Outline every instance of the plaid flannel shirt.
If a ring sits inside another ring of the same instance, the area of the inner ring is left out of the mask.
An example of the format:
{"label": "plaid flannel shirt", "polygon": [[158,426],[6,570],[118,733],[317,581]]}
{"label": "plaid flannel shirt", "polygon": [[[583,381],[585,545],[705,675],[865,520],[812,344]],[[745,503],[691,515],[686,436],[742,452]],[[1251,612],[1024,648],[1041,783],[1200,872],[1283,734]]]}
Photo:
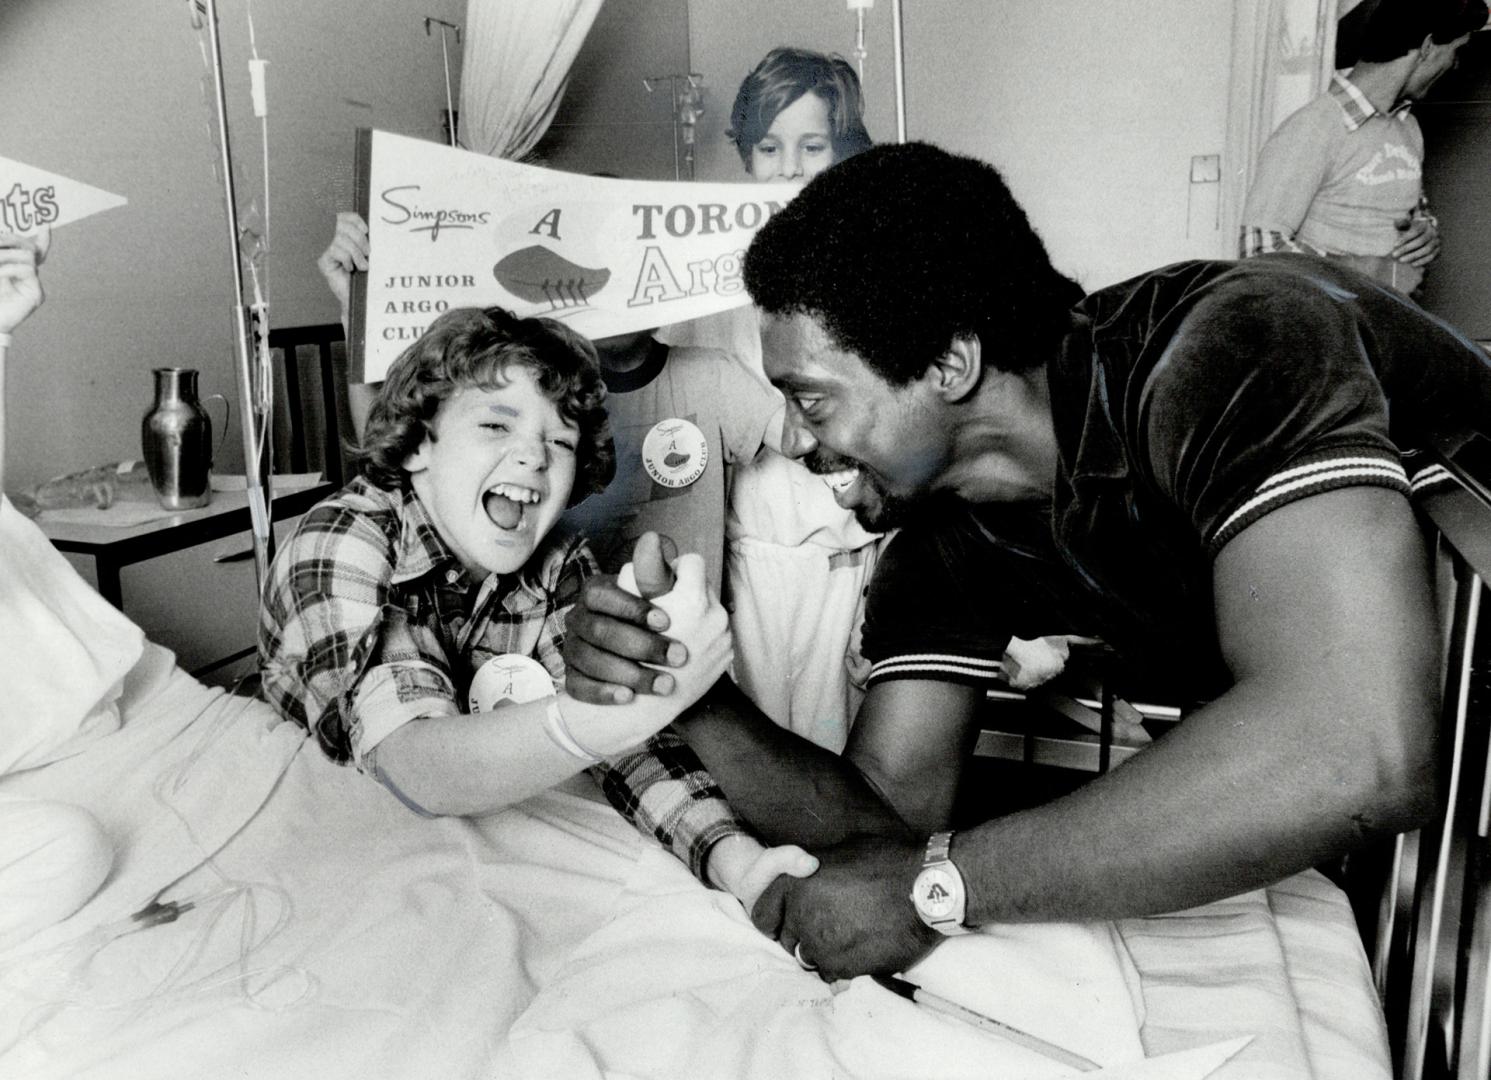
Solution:
{"label": "plaid flannel shirt", "polygon": [[[386,491],[360,477],[306,514],[274,562],[261,609],[259,647],[263,694],[280,715],[310,731],[329,758],[365,769],[367,756],[394,730],[417,719],[459,714],[474,673],[492,657],[511,652],[535,658],[558,684],[565,677],[562,651],[566,615],[596,564],[581,538],[553,533],[518,574],[475,581],[449,550],[413,490]],[[594,766],[591,774],[613,805],[639,829],[665,844],[702,879],[707,851],[722,836],[746,831],[692,751],[675,735],[663,731],[641,750]]]}

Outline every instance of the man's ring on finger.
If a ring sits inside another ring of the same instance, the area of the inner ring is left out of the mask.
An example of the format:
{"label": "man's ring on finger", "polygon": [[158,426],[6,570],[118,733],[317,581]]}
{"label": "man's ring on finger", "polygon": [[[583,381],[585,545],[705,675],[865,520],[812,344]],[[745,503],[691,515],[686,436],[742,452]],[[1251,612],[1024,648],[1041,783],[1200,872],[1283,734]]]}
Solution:
{"label": "man's ring on finger", "polygon": [[805,971],[817,971],[816,966],[805,960],[801,951],[801,944],[800,942],[794,946],[793,955],[798,965]]}

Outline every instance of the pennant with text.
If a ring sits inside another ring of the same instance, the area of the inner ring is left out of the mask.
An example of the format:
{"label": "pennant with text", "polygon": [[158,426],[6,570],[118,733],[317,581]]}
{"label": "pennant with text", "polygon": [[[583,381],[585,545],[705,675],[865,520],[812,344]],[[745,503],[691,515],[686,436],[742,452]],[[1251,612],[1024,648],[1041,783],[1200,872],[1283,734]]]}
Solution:
{"label": "pennant with text", "polygon": [[15,233],[29,233],[44,225],[61,226],[128,203],[126,198],[12,159],[0,157],[0,230]]}
{"label": "pennant with text", "polygon": [[743,254],[756,230],[799,190],[792,184],[716,183],[625,180],[581,175],[521,164],[380,131],[363,131],[359,136],[358,204],[369,228],[369,271],[354,277],[352,320],[353,371],[374,382],[439,313],[452,307],[500,305],[520,315],[556,317],[594,340],[706,316],[750,303],[741,276]]}

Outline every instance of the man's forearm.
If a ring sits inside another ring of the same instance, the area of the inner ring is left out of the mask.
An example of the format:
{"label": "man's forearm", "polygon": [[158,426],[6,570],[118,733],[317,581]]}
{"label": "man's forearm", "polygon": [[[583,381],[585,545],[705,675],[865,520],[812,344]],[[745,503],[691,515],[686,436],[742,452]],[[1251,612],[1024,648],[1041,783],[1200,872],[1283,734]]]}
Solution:
{"label": "man's forearm", "polygon": [[810,849],[836,843],[850,836],[866,834],[908,836],[907,827],[850,761],[822,748],[773,723],[729,679],[723,679],[695,706],[674,723],[715,780],[737,813],[769,844],[794,843]]}
{"label": "man's forearm", "polygon": [[[1263,886],[1415,824],[1415,810],[1432,802],[1433,778],[1428,767],[1419,771],[1418,779],[1373,772],[1369,742],[1320,734],[1313,750],[1272,731],[1259,715],[1288,716],[1297,706],[1297,696],[1281,691],[1258,693],[1243,688],[1183,721],[1180,727],[1108,775],[1055,802],[988,822],[954,836],[953,858],[969,879],[969,922],[1109,918],[1178,910]],[[1372,723],[1370,712],[1341,708],[1338,730]],[[1432,758],[1432,732],[1425,732],[1426,758]]]}

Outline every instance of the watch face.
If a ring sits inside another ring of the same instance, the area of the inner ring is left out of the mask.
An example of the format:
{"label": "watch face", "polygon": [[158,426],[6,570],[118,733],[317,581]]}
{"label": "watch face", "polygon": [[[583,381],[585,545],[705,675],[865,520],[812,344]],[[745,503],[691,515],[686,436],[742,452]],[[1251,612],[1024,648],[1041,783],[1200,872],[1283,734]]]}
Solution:
{"label": "watch face", "polygon": [[932,866],[922,870],[914,882],[914,895],[916,906],[928,919],[937,920],[951,917],[956,914],[961,884],[946,870]]}

